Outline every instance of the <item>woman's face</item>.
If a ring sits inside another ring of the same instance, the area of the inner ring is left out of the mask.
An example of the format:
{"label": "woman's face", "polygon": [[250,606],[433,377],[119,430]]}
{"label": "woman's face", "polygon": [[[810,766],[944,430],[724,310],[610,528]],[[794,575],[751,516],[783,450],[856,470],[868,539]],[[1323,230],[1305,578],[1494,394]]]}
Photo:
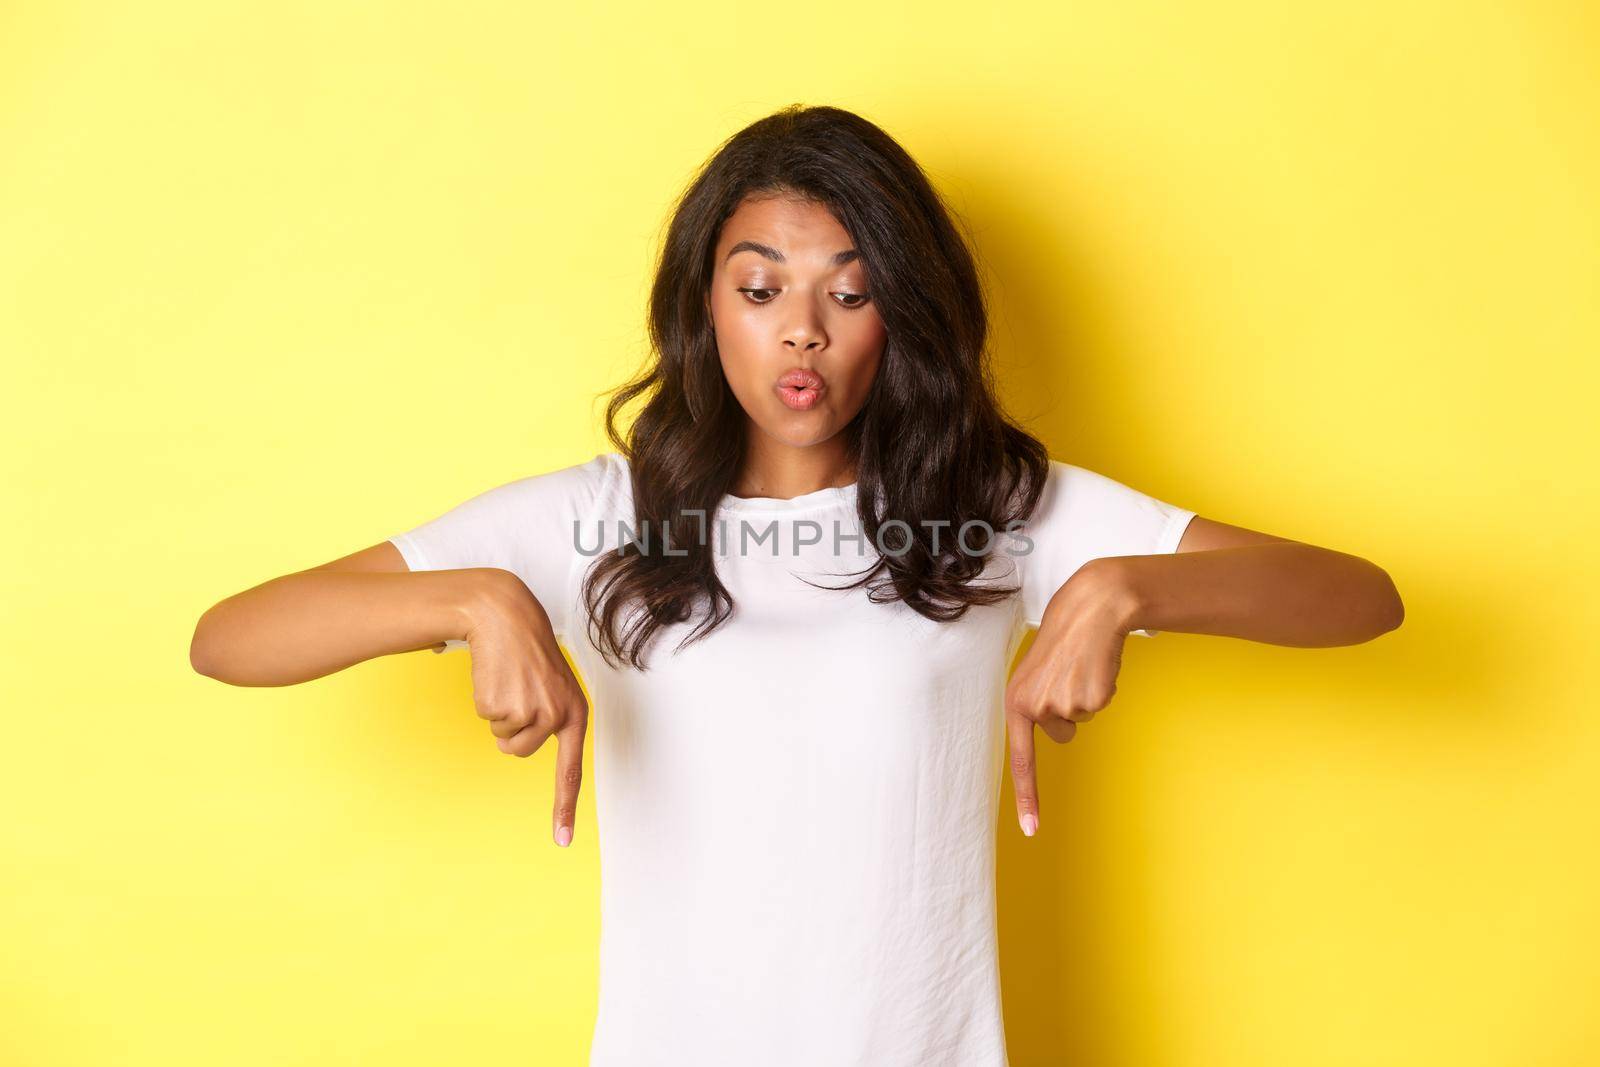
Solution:
{"label": "woman's face", "polygon": [[878,370],[886,341],[886,330],[870,294],[866,272],[846,231],[825,207],[795,198],[746,198],[725,223],[718,240],[709,303],[722,369],[754,432],[760,432],[779,444],[803,449],[827,441],[844,428],[861,409]]}

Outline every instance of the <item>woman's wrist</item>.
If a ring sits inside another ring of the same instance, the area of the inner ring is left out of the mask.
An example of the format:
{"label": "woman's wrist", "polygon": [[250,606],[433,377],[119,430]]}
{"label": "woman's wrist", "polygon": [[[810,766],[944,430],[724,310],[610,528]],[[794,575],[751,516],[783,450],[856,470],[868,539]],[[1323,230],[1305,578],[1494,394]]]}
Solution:
{"label": "woman's wrist", "polygon": [[1043,622],[1047,624],[1053,617],[1068,617],[1077,618],[1088,615],[1098,616],[1107,626],[1123,634],[1142,627],[1144,604],[1136,583],[1134,569],[1126,565],[1132,557],[1104,557],[1088,561],[1058,590],[1047,606]]}
{"label": "woman's wrist", "polygon": [[468,640],[474,632],[491,620],[504,617],[513,601],[514,593],[510,583],[522,584],[510,571],[497,568],[482,567],[464,569],[452,572],[452,581],[445,598],[445,608],[448,614],[451,640]]}
{"label": "woman's wrist", "polygon": [[551,632],[550,622],[545,610],[520,578],[512,572],[497,568],[473,568],[457,572],[462,579],[453,599],[453,626],[457,640],[469,641],[486,627],[509,626],[525,627],[537,634]]}

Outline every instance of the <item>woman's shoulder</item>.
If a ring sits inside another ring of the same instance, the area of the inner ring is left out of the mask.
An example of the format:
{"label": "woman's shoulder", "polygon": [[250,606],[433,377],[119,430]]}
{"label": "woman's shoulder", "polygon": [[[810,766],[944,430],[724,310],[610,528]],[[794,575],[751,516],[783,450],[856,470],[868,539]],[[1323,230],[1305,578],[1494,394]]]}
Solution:
{"label": "woman's shoulder", "polygon": [[591,513],[607,514],[621,512],[631,515],[632,485],[628,459],[620,451],[600,451],[593,458],[578,466],[584,487],[587,506],[584,510]]}
{"label": "woman's shoulder", "polygon": [[560,466],[549,466],[498,485],[479,496],[483,506],[502,507],[518,513],[585,515],[627,496],[631,485],[626,458],[616,452],[599,452],[587,460]]}
{"label": "woman's shoulder", "polygon": [[1068,511],[1075,513],[1147,503],[1154,499],[1134,485],[1105,473],[1101,469],[1051,457],[1045,482],[1030,520],[1037,521]]}

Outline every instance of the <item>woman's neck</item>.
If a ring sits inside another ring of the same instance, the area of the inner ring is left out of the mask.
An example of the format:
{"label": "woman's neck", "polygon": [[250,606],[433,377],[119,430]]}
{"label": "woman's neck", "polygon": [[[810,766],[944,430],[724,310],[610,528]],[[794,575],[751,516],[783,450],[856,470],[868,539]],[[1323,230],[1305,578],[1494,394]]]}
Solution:
{"label": "woman's neck", "polygon": [[787,499],[828,488],[844,487],[856,481],[855,469],[842,443],[829,442],[802,448],[780,445],[767,441],[751,440],[739,473],[730,492],[733,496]]}

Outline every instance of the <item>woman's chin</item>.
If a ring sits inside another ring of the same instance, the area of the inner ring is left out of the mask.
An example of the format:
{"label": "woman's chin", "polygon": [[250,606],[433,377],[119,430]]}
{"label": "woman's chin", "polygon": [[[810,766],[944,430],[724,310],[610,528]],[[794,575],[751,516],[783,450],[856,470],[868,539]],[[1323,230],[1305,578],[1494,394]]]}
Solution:
{"label": "woman's chin", "polygon": [[825,412],[810,411],[806,412],[786,412],[781,416],[764,420],[760,427],[765,434],[776,442],[794,448],[806,448],[820,444],[832,438],[837,431],[836,421]]}

